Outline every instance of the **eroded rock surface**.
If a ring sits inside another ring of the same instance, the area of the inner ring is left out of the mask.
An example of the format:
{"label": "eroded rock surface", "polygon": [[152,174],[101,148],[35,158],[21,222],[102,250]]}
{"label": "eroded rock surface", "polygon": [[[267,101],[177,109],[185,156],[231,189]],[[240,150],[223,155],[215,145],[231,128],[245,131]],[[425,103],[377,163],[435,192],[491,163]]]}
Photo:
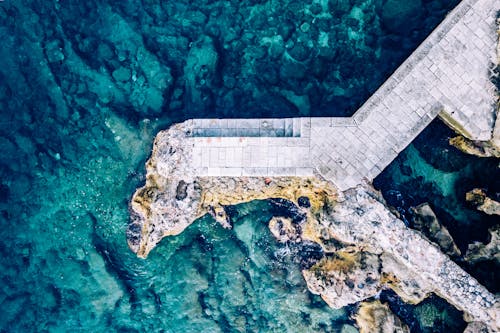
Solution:
{"label": "eroded rock surface", "polygon": [[407,228],[404,223],[388,210],[381,195],[367,184],[344,192],[339,192],[332,184],[317,177],[277,177],[273,178],[253,177],[196,177],[187,161],[191,160],[192,148],[183,139],[193,130],[183,123],[159,133],[155,141],[152,155],[146,166],[147,170],[146,185],[135,192],[130,206],[132,218],[128,231],[129,246],[138,256],[145,257],[163,237],[180,233],[197,218],[207,213],[211,214],[219,223],[228,228],[232,226],[230,215],[232,205],[257,199],[269,199],[275,218],[269,222],[271,231],[279,241],[303,244],[305,253],[312,254],[303,261],[303,275],[311,292],[318,294],[332,307],[338,308],[375,296],[384,288],[393,289],[405,302],[418,303],[430,293],[435,293],[465,313],[467,320],[483,322],[493,330],[500,330],[497,299],[435,246],[416,232]]}
{"label": "eroded rock surface", "polygon": [[481,189],[474,189],[466,193],[466,200],[476,206],[477,209],[489,215],[500,215],[500,202],[494,200],[488,197],[485,191]]}
{"label": "eroded rock surface", "polygon": [[395,315],[391,311],[388,306],[389,305],[384,304],[377,300],[378,301],[366,302],[362,302],[354,318],[359,328],[360,333],[409,333],[410,331],[407,325],[406,325]]}
{"label": "eroded rock surface", "polygon": [[347,247],[323,258],[316,264],[310,268],[303,271],[303,275],[311,292],[320,295],[328,305],[334,308],[338,308],[361,301],[378,293],[382,286],[379,282],[381,279],[380,271],[381,261],[379,256],[373,253],[362,251],[358,248],[352,247]]}
{"label": "eroded rock surface", "polygon": [[489,331],[488,327],[484,323],[478,322],[472,322],[471,321],[464,331],[464,333],[488,333]]}
{"label": "eroded rock surface", "polygon": [[424,236],[432,242],[438,245],[445,254],[454,257],[460,256],[461,253],[446,227],[441,224],[432,209],[428,203],[425,203],[411,209],[415,215],[413,222],[413,228],[423,233]]}
{"label": "eroded rock surface", "polygon": [[480,242],[476,242],[469,245],[465,258],[465,259],[471,263],[475,263],[483,261],[494,260],[497,262],[500,262],[500,227],[498,226],[488,231],[490,232],[490,240],[486,245]]}

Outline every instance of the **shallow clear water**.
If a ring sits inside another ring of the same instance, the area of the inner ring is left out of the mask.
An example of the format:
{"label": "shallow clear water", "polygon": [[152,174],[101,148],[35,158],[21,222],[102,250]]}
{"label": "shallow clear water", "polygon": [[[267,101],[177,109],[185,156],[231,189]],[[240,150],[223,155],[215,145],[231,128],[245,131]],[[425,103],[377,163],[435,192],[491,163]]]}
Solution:
{"label": "shallow clear water", "polygon": [[[406,8],[408,2],[391,0],[387,6],[381,0],[316,2],[320,7],[293,1],[249,1],[235,3],[200,1],[199,8],[183,1],[170,2],[0,1],[0,83],[0,174],[1,264],[0,275],[0,330],[12,332],[27,331],[110,331],[223,332],[242,331],[308,332],[335,331],[349,321],[346,310],[333,310],[306,291],[297,267],[273,241],[265,227],[265,203],[254,203],[240,207],[241,220],[233,232],[223,230],[208,220],[198,221],[180,236],[167,239],[145,260],[138,259],[126,248],[125,229],[128,218],[127,203],[133,190],[143,182],[144,166],[155,132],[178,120],[194,116],[339,115],[352,113],[457,1],[423,1],[422,9]],[[291,62],[283,57],[284,48],[300,62]],[[402,9],[404,14],[390,13],[391,6]],[[407,20],[407,12],[419,20]],[[208,36],[211,41],[204,44],[202,36]],[[200,60],[199,54],[213,54]]]}

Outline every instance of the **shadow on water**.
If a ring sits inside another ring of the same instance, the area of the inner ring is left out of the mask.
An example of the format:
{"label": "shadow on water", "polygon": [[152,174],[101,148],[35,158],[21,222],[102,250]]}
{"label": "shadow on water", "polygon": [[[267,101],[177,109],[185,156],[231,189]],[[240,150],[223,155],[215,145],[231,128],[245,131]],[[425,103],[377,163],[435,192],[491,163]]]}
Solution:
{"label": "shadow on water", "polygon": [[467,323],[463,320],[463,313],[458,310],[444,300],[435,295],[430,296],[417,305],[410,305],[403,302],[396,293],[390,290],[383,290],[380,296],[380,301],[388,304],[392,312],[398,316],[401,320],[407,324],[412,333],[452,332],[463,332]]}

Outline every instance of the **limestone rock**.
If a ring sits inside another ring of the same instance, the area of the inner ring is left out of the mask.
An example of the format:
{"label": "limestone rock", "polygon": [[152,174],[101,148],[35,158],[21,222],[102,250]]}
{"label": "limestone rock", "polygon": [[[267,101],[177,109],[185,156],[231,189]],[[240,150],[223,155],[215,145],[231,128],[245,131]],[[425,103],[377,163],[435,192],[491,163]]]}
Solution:
{"label": "limestone rock", "polygon": [[414,304],[418,304],[428,296],[432,292],[432,287],[423,279],[415,274],[414,270],[401,264],[401,261],[399,260],[393,255],[389,253],[383,253],[381,256],[381,265],[382,275],[380,283],[386,287],[391,289],[402,299],[407,303]]}
{"label": "limestone rock", "polygon": [[183,147],[182,141],[185,137],[185,131],[189,131],[188,127],[181,125],[173,126],[169,131],[160,132],[156,138],[153,149],[153,156],[146,165],[147,172],[146,185],[135,192],[130,205],[131,217],[127,232],[128,245],[139,257],[145,257],[150,250],[165,236],[178,234],[191,224],[199,214],[199,207],[201,192],[193,174],[189,172],[190,168],[185,163],[189,160],[188,156],[191,152]]}
{"label": "limestone rock", "polygon": [[382,288],[392,288],[405,302],[418,303],[430,293],[435,293],[463,312],[470,321],[484,322],[493,330],[499,330],[498,302],[495,297],[431,243],[413,230],[407,228],[403,222],[390,212],[382,196],[367,184],[340,193],[333,184],[316,177],[197,177],[188,161],[192,161],[193,147],[184,139],[192,133],[191,123],[186,121],[158,134],[150,160],[146,164],[147,173],[145,186],[137,190],[130,203],[131,219],[127,235],[130,247],[139,257],[145,257],[163,237],[179,234],[197,218],[208,213],[225,227],[232,228],[231,205],[258,199],[268,201],[276,218],[269,223],[272,232],[280,241],[292,243],[299,248],[304,277],[311,292],[318,294],[332,307],[341,307],[375,296]]}
{"label": "limestone rock", "polygon": [[471,140],[461,135],[450,139],[449,141],[451,145],[464,152],[468,154],[473,155],[480,157],[500,157],[500,146],[498,140],[494,141],[477,141]]}
{"label": "limestone rock", "polygon": [[302,272],[310,291],[315,294],[319,294],[331,308],[340,308],[363,300],[377,294],[381,287],[379,283],[380,277],[379,271],[380,263],[380,258],[375,254],[367,252],[354,248],[347,248],[333,254],[333,255],[324,258],[309,269]]}
{"label": "limestone rock", "polygon": [[475,205],[477,209],[489,215],[500,215],[500,203],[488,197],[487,196],[484,190],[476,188],[466,193],[466,200],[471,203]]}
{"label": "limestone rock", "polygon": [[285,243],[291,241],[295,242],[296,241],[300,241],[300,227],[294,223],[291,218],[273,217],[269,222],[269,228],[274,237],[281,243]]}
{"label": "limestone rock", "polygon": [[359,328],[360,333],[409,333],[410,331],[407,325],[402,322],[397,316],[392,313],[387,304],[383,304],[377,300],[372,302],[362,302],[354,318]]}
{"label": "limestone rock", "polygon": [[424,203],[416,207],[410,208],[415,215],[413,222],[414,228],[419,231],[428,239],[439,246],[443,252],[450,256],[459,257],[461,253],[446,227],[442,225],[428,203]]}

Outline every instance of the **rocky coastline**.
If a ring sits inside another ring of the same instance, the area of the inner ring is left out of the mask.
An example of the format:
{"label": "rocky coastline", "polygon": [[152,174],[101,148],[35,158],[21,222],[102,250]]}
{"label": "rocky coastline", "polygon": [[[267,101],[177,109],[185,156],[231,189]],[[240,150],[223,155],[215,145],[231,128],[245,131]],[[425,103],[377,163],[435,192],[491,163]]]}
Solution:
{"label": "rocky coastline", "polygon": [[500,330],[499,306],[497,298],[451,260],[436,246],[416,232],[410,229],[387,208],[384,199],[368,183],[344,192],[338,191],[334,185],[317,177],[302,178],[296,177],[244,177],[240,178],[222,177],[196,177],[189,165],[191,150],[184,139],[192,129],[184,122],[159,133],[155,141],[151,158],[146,165],[147,173],[145,186],[136,191],[130,204],[131,220],[127,233],[130,248],[140,257],[145,258],[154,247],[165,237],[179,234],[199,217],[209,214],[226,228],[232,228],[231,211],[233,205],[254,200],[272,199],[276,215],[269,223],[272,234],[281,242],[292,242],[303,247],[308,254],[303,262],[302,273],[310,291],[321,296],[326,303],[333,308],[339,308],[377,296],[383,290],[392,288],[405,302],[416,304],[432,293],[442,297],[462,312],[467,322],[482,322],[492,331]]}

